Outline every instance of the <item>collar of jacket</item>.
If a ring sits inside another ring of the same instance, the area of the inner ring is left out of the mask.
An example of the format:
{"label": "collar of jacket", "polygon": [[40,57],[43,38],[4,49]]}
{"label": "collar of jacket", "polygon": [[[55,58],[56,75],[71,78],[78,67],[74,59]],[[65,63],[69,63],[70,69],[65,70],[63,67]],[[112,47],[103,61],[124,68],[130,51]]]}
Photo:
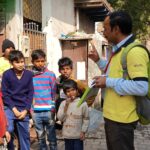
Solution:
{"label": "collar of jacket", "polygon": [[113,53],[116,54],[119,52],[120,52],[120,51],[122,48],[127,46],[135,41],[135,35],[132,35],[123,45],[116,50],[117,51]]}
{"label": "collar of jacket", "polygon": [[41,69],[40,70],[33,66],[31,72],[32,70],[33,76],[39,75],[45,72],[46,68],[44,67]]}
{"label": "collar of jacket", "polygon": [[63,75],[61,75],[57,78],[57,82],[60,83],[64,82],[65,80],[70,79],[74,80],[73,76],[72,75],[68,78],[66,79],[61,76]]}

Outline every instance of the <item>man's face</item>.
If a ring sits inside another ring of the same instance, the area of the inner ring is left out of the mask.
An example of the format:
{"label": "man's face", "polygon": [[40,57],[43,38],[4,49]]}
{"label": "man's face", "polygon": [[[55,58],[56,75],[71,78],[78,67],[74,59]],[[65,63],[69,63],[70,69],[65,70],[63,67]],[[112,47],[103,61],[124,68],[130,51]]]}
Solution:
{"label": "man's face", "polygon": [[39,58],[35,60],[32,61],[33,65],[38,69],[40,70],[44,68],[45,64],[45,58],[41,57],[42,58]]}
{"label": "man's face", "polygon": [[117,36],[115,31],[115,27],[112,29],[110,25],[110,21],[109,16],[107,16],[104,21],[104,33],[103,33],[105,37],[111,45],[113,43],[114,44],[118,44],[116,42],[116,38]]}
{"label": "man's face", "polygon": [[17,61],[13,61],[12,64],[13,68],[18,71],[22,71],[24,69],[25,63],[24,59],[22,59],[24,58],[20,59]]}
{"label": "man's face", "polygon": [[63,66],[59,71],[63,78],[67,79],[70,78],[70,77],[72,73],[72,68],[69,66]]}

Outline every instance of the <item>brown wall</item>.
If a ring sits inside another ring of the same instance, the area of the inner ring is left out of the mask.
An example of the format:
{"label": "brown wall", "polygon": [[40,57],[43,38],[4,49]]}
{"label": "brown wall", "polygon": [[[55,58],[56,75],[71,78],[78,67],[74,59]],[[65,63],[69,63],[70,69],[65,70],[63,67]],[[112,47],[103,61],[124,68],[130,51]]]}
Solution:
{"label": "brown wall", "polygon": [[23,13],[24,17],[25,17],[31,20],[33,20],[38,22],[42,22],[42,15],[41,11],[42,13],[41,0],[23,0],[23,11],[24,15]]}
{"label": "brown wall", "polygon": [[[88,78],[87,74],[88,70],[87,71],[88,66],[87,57],[88,59],[87,55],[88,49],[88,40],[66,40],[61,42],[62,46],[62,53],[63,57],[69,57],[73,62],[73,76],[75,79],[79,79],[77,77],[77,73],[81,72],[81,74],[83,73],[83,74],[85,73],[85,80],[81,80],[86,83],[88,82]],[[80,62],[84,62],[85,64],[85,70],[84,69],[83,67],[83,70],[79,70],[79,68],[77,68],[77,63],[79,63]],[[82,72],[84,71],[85,71],[85,72]]]}

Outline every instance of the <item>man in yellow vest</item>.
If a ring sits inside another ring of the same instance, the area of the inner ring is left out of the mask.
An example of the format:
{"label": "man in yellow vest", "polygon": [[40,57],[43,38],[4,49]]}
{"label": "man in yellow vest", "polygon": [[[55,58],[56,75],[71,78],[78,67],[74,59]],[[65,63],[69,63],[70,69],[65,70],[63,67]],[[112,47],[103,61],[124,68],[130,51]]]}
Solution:
{"label": "man in yellow vest", "polygon": [[147,66],[149,59],[147,52],[141,47],[135,47],[128,53],[127,58],[127,66],[128,74],[130,78],[129,80],[123,79],[123,71],[121,63],[121,56],[124,48],[135,41],[134,35],[132,33],[132,22],[131,18],[127,12],[123,11],[116,11],[111,13],[105,18],[104,23],[104,36],[112,46],[112,57],[108,60],[104,60],[100,58],[93,44],[93,48],[89,54],[89,58],[96,62],[101,70],[105,73],[105,76],[98,76],[94,77],[95,82],[95,86],[101,88],[105,89],[103,110],[103,114],[105,122],[105,127],[106,139],[108,150],[134,150],[134,130],[136,127],[139,118],[136,111],[136,103],[134,95],[141,96],[145,96],[148,91],[148,77]]}

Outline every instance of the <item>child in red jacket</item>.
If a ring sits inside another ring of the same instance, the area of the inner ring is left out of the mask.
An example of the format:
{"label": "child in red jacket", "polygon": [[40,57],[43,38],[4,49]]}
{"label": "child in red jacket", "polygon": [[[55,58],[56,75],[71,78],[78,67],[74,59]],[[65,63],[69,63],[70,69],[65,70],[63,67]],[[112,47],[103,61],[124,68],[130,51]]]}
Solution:
{"label": "child in red jacket", "polygon": [[4,144],[4,137],[6,137],[6,141],[9,142],[11,137],[9,133],[6,128],[7,128],[7,121],[4,111],[2,99],[1,96],[2,98],[1,92],[0,95],[0,146]]}

